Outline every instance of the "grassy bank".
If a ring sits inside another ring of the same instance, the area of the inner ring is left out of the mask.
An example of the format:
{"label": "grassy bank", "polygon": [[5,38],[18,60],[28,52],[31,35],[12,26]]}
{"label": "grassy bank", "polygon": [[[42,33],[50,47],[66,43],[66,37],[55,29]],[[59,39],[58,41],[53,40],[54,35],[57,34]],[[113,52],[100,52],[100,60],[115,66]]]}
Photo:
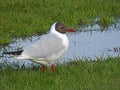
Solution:
{"label": "grassy bank", "polygon": [[8,68],[5,70],[4,70],[0,68],[0,90],[119,90],[120,88],[120,58],[118,57],[116,58],[98,59],[98,60],[94,62],[82,61],[72,62],[68,64],[58,65],[56,66],[56,70],[54,74],[51,73],[50,69],[49,67],[45,73],[43,73],[40,68],[41,67],[37,67],[32,69],[19,69],[13,70],[15,69]]}
{"label": "grassy bank", "polygon": [[106,1],[100,0],[55,0],[26,0],[28,1],[22,0],[1,0],[0,3],[0,44],[6,44],[11,42],[14,37],[25,37],[32,34],[36,32],[45,33],[52,23],[56,21],[60,21],[64,23],[68,26],[75,27],[78,25],[85,24],[90,24],[94,23],[94,19],[97,17],[101,18],[99,19],[101,20],[97,22],[101,25],[110,25],[110,24],[115,22],[118,16],[119,18],[120,14],[120,4],[119,0],[104,0]]}

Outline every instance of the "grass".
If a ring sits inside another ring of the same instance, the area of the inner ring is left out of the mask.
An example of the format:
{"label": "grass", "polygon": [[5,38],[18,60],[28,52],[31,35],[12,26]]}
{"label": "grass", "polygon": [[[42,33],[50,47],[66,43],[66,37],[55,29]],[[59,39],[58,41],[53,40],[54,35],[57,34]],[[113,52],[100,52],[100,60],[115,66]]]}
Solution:
{"label": "grass", "polygon": [[119,0],[55,0],[25,0],[1,0],[0,3],[0,44],[4,45],[5,44],[10,44],[8,43],[12,42],[13,38],[24,37],[26,37],[33,34],[37,32],[44,33],[48,30],[52,23],[53,23],[56,21],[60,21],[66,24],[67,26],[72,27],[77,27],[78,25],[85,24],[93,24],[96,17],[98,17],[101,19],[96,23],[98,23],[102,26],[106,26],[116,22],[116,21],[120,15],[120,4]]}
{"label": "grass", "polygon": [[[78,26],[86,24],[86,25],[95,23],[94,19],[99,16],[100,20],[96,22],[101,26],[107,26],[112,24],[115,23],[120,16],[120,1],[118,0],[25,0],[1,0],[0,3],[0,45],[5,45],[11,43],[13,40],[13,38],[26,37],[31,35],[35,33],[44,33],[48,30],[52,23],[56,21],[60,21],[66,24],[67,26],[76,28]],[[21,68],[23,69],[13,69],[10,67],[4,70],[0,67],[0,90],[87,90],[119,90],[120,88],[120,57],[115,57],[117,58],[111,58],[103,59],[92,62],[86,61],[88,60],[83,61],[69,62],[71,63],[61,65],[57,65],[56,68],[55,74],[51,73],[50,69],[49,67],[45,73],[43,73],[40,68],[42,67],[36,67],[27,69]]]}
{"label": "grass", "polygon": [[[96,22],[101,26],[107,26],[112,24],[115,23],[120,16],[120,1],[118,0],[25,0],[1,0],[0,3],[0,45],[5,45],[11,43],[13,40],[13,38],[26,37],[31,35],[35,33],[44,33],[48,30],[52,23],[56,21],[60,21],[66,24],[67,26],[76,28],[78,26],[86,24],[86,25],[90,24],[94,24],[94,19],[99,16],[100,20]],[[103,90],[119,90],[120,88],[120,57],[115,57],[117,58],[110,58],[98,60],[93,62],[85,61],[81,61],[71,62],[67,64],[59,65],[56,66],[56,69],[55,74],[51,74],[50,68],[44,73],[43,73],[40,68],[42,67],[36,67],[27,69],[21,68],[23,69],[13,69],[9,67],[8,68],[4,70],[0,67],[0,90]]]}
{"label": "grass", "polygon": [[71,62],[67,64],[59,65],[56,66],[56,70],[54,74],[52,74],[50,69],[49,67],[45,73],[43,73],[40,68],[42,67],[37,67],[29,69],[23,69],[25,68],[15,70],[9,67],[8,68],[4,70],[0,68],[0,90],[40,90],[119,90],[120,88],[120,57],[112,58],[110,57],[106,59],[99,59],[96,61],[86,61],[88,60],[82,61],[77,61]]}

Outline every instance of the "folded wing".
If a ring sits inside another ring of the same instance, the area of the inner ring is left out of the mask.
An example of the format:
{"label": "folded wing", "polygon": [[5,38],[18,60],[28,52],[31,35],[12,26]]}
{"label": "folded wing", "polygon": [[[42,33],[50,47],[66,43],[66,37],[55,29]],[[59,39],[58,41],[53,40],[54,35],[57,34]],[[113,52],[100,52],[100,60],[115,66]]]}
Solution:
{"label": "folded wing", "polygon": [[32,58],[44,58],[52,56],[51,55],[59,53],[59,52],[65,48],[62,44],[62,39],[59,38],[53,35],[45,35],[43,36],[38,40],[32,44],[25,48],[22,54],[25,55],[23,54],[30,56]]}

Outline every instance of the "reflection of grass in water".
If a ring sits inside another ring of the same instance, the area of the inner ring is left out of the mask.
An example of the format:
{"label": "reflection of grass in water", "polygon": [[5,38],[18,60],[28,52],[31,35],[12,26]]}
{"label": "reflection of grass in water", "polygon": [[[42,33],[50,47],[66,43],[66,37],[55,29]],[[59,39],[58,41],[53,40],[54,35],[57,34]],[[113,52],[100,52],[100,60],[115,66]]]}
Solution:
{"label": "reflection of grass in water", "polygon": [[41,70],[41,67],[36,67],[29,69],[24,69],[24,66],[22,69],[18,69],[14,70],[12,68],[8,67],[8,68],[4,70],[0,68],[0,89],[3,90],[25,90],[37,90],[39,87],[39,90],[79,90],[89,89],[90,90],[102,90],[100,89],[107,90],[119,90],[120,86],[120,59],[118,56],[117,58],[99,59],[96,61],[86,61],[88,60],[83,61],[79,61],[68,63],[70,64],[57,65],[55,69],[56,69],[55,73],[53,74],[52,74],[50,69],[49,66],[47,70],[44,74]]}
{"label": "reflection of grass in water", "polygon": [[55,0],[50,1],[48,0],[31,0],[27,1],[21,0],[9,0],[11,1],[6,0],[2,0],[0,4],[0,42],[1,44],[5,44],[11,42],[10,38],[17,37],[25,37],[39,31],[39,32],[44,33],[49,28],[52,23],[56,21],[60,21],[66,24],[67,25],[75,26],[79,24],[90,24],[94,23],[95,16],[100,18],[100,21],[98,21],[99,24],[104,26],[109,25],[115,22],[116,17],[119,17],[120,15],[120,4],[119,0],[104,0],[106,1],[100,0]]}

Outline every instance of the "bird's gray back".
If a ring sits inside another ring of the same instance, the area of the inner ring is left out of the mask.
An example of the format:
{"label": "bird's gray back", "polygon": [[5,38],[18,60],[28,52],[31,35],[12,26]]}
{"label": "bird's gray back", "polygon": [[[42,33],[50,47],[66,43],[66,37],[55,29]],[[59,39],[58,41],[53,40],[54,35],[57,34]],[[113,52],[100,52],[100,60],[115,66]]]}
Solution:
{"label": "bird's gray back", "polygon": [[51,55],[59,53],[59,52],[65,48],[62,43],[62,39],[54,35],[48,34],[47,35],[43,35],[39,40],[35,41],[35,42],[24,49],[23,54],[25,54],[33,58],[46,58],[51,56]]}

